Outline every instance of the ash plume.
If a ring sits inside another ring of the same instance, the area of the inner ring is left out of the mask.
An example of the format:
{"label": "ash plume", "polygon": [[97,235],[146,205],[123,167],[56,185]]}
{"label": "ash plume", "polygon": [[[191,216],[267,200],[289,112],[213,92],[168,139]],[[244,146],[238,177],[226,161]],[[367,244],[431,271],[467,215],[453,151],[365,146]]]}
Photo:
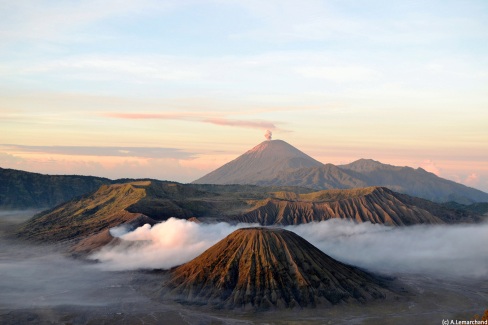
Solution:
{"label": "ash plume", "polygon": [[266,140],[270,141],[268,140],[272,140],[272,132],[270,130],[266,130],[265,134],[264,135],[266,139]]}

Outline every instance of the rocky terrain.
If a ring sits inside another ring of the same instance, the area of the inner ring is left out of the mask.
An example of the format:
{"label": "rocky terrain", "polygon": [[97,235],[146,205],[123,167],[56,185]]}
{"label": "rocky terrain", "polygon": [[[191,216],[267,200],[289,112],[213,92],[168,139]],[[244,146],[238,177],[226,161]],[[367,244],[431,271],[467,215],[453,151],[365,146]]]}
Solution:
{"label": "rocky terrain", "polygon": [[75,252],[89,252],[110,242],[114,239],[109,233],[109,229],[123,224],[130,230],[148,223],[152,225],[172,217],[181,219],[226,220],[239,214],[252,206],[251,202],[268,197],[275,190],[296,190],[299,194],[303,189],[247,186],[237,186],[188,185],[171,182],[142,180],[118,184],[104,185],[94,192],[72,200],[40,213],[21,225],[17,232],[19,238],[43,242],[68,242]]}
{"label": "rocky terrain", "polygon": [[274,228],[243,228],[234,232],[193,260],[171,271],[171,279],[163,285],[169,289],[169,295],[181,301],[227,308],[258,309],[326,306],[350,302],[364,303],[368,301],[394,296],[377,278],[363,271],[336,261],[294,233],[283,229]]}
{"label": "rocky terrain", "polygon": [[394,192],[384,187],[370,187],[346,190],[328,190],[296,195],[287,192],[277,193],[272,197],[255,203],[255,208],[235,218],[241,222],[257,222],[263,225],[295,225],[305,223],[323,221],[333,218],[348,219],[357,222],[367,222],[399,226],[419,224],[431,224],[465,222],[471,222],[480,220],[480,216],[475,213],[450,209],[438,204],[425,200]]}
{"label": "rocky terrain", "polygon": [[312,192],[305,191],[301,188],[283,187],[266,187],[231,185],[198,185],[146,180],[101,186],[99,190],[40,213],[30,220],[22,224],[17,233],[18,237],[30,240],[45,242],[69,242],[75,252],[89,252],[107,244],[114,239],[109,233],[109,229],[123,224],[130,230],[148,223],[152,225],[170,218],[189,219],[210,222],[218,221],[256,223],[263,225],[294,225],[337,218],[353,220],[357,222],[369,222],[397,226],[420,224],[458,223],[479,221],[482,217],[478,212],[444,207],[436,203],[393,192],[385,188],[376,187],[348,190],[331,190]]}

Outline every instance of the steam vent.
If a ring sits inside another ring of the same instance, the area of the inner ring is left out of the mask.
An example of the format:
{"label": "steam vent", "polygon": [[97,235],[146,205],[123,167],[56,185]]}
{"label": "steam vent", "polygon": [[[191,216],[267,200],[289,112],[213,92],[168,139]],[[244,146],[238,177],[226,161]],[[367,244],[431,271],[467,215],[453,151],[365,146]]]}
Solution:
{"label": "steam vent", "polygon": [[388,291],[381,285],[379,280],[365,272],[337,261],[333,259],[299,236],[294,233],[283,229],[263,228],[238,229],[193,260],[173,270],[170,279],[166,284],[170,295],[180,301],[213,306],[219,308],[263,309],[276,308],[312,307],[318,305],[331,305],[350,302],[364,302],[374,299],[384,299]]}

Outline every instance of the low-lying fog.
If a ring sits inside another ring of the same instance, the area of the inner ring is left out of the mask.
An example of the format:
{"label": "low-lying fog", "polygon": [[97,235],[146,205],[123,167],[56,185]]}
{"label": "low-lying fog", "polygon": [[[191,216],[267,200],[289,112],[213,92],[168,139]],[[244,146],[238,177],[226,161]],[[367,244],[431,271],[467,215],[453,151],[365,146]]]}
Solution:
{"label": "low-lying fog", "polygon": [[[88,308],[100,308],[110,304],[124,311],[130,306],[139,312],[144,308],[161,311],[162,306],[152,307],[145,296],[132,287],[130,281],[132,272],[108,272],[112,270],[128,270],[172,267],[190,260],[237,228],[251,226],[247,224],[231,225],[226,223],[200,224],[183,220],[172,219],[152,227],[146,225],[130,232],[123,228],[112,229],[113,234],[125,240],[128,244],[104,249],[90,257],[100,263],[89,263],[64,256],[60,251],[52,247],[28,244],[6,239],[5,233],[14,223],[32,216],[33,212],[1,212],[0,217],[0,306],[3,318],[12,310],[19,310],[58,306],[80,306]],[[331,220],[326,222],[284,227],[303,237],[331,256],[346,263],[389,274],[398,273],[424,274],[428,276],[477,277],[482,283],[488,276],[487,248],[488,244],[488,224],[443,226],[388,227],[366,223],[358,224],[340,220]],[[161,282],[155,274],[156,284]],[[173,305],[166,310],[175,310]]]}
{"label": "low-lying fog", "polygon": [[[459,225],[421,225],[406,227],[391,227],[368,223],[357,224],[349,221],[334,219],[330,221],[283,227],[298,234],[335,259],[376,272],[389,273],[422,273],[434,276],[488,277],[488,223]],[[129,232],[122,228],[113,229],[112,234],[131,242],[137,241],[137,244],[106,248],[90,257],[102,262],[97,266],[107,270],[126,270],[152,268],[161,268],[166,269],[187,262],[238,228],[253,226],[248,224],[230,225],[226,223],[201,224],[178,219],[171,219],[153,226],[145,225]]]}
{"label": "low-lying fog", "polygon": [[[0,211],[0,305],[1,309],[32,308],[41,308],[47,306],[75,305],[82,306],[105,306],[109,302],[123,299],[118,295],[124,275],[100,271],[85,262],[79,261],[66,257],[56,249],[48,246],[27,244],[7,239],[5,232],[14,225],[26,220],[31,217],[37,211]],[[130,302],[138,298],[129,296],[124,298]],[[100,289],[103,289],[104,294],[100,295]]]}
{"label": "low-lying fog", "polygon": [[[146,294],[159,289],[166,275],[159,273],[144,273],[130,271],[137,269],[168,268],[188,261],[238,228],[251,226],[247,224],[233,226],[226,223],[204,224],[172,219],[152,227],[146,225],[130,232],[120,227],[112,230],[112,234],[124,239],[123,245],[104,249],[90,257],[100,263],[89,263],[67,257],[57,247],[29,244],[8,238],[7,234],[18,223],[32,216],[36,211],[21,212],[0,212],[0,324],[41,324],[61,323],[84,324],[92,323],[145,324],[171,323],[232,324],[252,323],[258,319],[270,323],[292,319],[301,319],[305,322],[329,321],[339,324],[360,323],[375,324],[403,310],[391,324],[439,322],[447,316],[462,313],[467,317],[482,312],[488,300],[486,285],[488,266],[488,225],[420,226],[397,228],[335,220],[305,225],[285,227],[303,237],[331,256],[344,262],[388,274],[401,273],[398,278],[413,295],[411,299],[402,303],[392,299],[388,305],[370,306],[366,309],[347,308],[338,313],[336,309],[319,309],[298,314],[294,311],[244,316],[246,320],[225,312],[217,314],[207,309],[197,309],[166,300],[151,300]],[[446,275],[450,278],[432,279]]]}

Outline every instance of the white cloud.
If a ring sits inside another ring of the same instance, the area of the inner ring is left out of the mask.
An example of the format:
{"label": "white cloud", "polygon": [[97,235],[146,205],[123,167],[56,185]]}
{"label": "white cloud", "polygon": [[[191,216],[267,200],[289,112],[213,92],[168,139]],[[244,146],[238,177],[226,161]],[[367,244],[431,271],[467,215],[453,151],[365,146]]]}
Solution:
{"label": "white cloud", "polygon": [[92,23],[115,16],[132,15],[146,11],[153,12],[164,12],[188,1],[175,1],[169,0],[163,1],[145,0],[141,1],[131,0],[120,1],[114,0],[98,1],[94,0],[74,1],[66,1],[62,2],[50,0],[24,0],[0,4],[0,9],[7,13],[3,20],[0,36],[4,39],[17,41],[21,39],[32,40],[62,40],[66,42],[79,41],[81,36],[86,41],[99,35],[83,36],[83,33],[73,34],[79,28]]}
{"label": "white cloud", "polygon": [[[393,227],[367,223],[358,224],[343,220],[333,219],[329,221],[284,227],[301,236],[335,259],[368,269],[374,272],[426,274],[435,277],[451,276],[466,277],[488,277],[488,261],[486,255],[488,224],[427,226]],[[238,228],[251,226],[244,224],[232,226],[226,223],[208,224],[199,224],[177,219],[170,219],[152,227],[146,225],[119,237],[125,240],[123,245],[112,247],[106,247],[91,257],[102,262],[97,266],[104,269],[115,270],[154,268],[169,268],[187,262]]]}
{"label": "white cloud", "polygon": [[[111,270],[143,269],[152,268],[163,268],[167,269],[177,265],[182,264],[194,258],[221,239],[237,229],[243,227],[243,225],[238,225],[232,226],[226,223],[204,224],[200,224],[180,219],[171,218],[164,222],[157,224],[152,227],[147,224],[119,237],[125,241],[121,245],[113,247],[105,247],[100,251],[90,257],[103,262],[99,265],[102,269]],[[116,230],[120,233],[119,229]]]}
{"label": "white cloud", "polygon": [[313,78],[324,79],[337,82],[371,81],[375,79],[378,76],[377,72],[370,68],[358,66],[307,66],[305,67],[300,67],[296,69],[296,72],[302,76],[308,78]]}
{"label": "white cloud", "polygon": [[7,144],[0,144],[0,149],[21,153],[36,153],[61,155],[82,156],[120,157],[150,158],[161,159],[178,159],[182,160],[194,158],[195,154],[176,148],[148,147],[118,147],[96,146],[34,146]]}
{"label": "white cloud", "polygon": [[[19,74],[27,75],[58,74],[64,78],[84,80],[118,80],[123,79],[134,83],[151,81],[156,80],[169,81],[201,79],[202,73],[194,62],[188,62],[182,58],[166,56],[95,56],[91,55],[89,56],[78,56],[46,61],[38,61],[26,66],[10,67],[10,73],[14,74],[16,69]],[[5,66],[3,69],[8,70]]]}

